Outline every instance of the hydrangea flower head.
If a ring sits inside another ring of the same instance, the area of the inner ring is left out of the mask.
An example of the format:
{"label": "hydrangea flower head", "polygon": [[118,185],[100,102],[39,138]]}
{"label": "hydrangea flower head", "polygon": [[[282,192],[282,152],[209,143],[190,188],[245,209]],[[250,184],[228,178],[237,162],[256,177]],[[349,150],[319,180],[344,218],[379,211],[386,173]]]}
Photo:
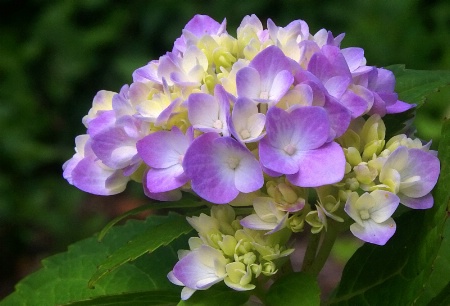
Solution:
{"label": "hydrangea flower head", "polygon": [[100,195],[112,195],[123,191],[130,180],[142,183],[144,192],[150,198],[161,201],[179,201],[188,192],[211,209],[210,215],[202,214],[187,219],[198,235],[189,239],[189,250],[179,251],[178,262],[168,276],[172,283],[182,286],[182,299],[187,299],[197,290],[204,290],[219,282],[237,291],[254,290],[260,276],[273,276],[293,251],[288,244],[298,233],[307,229],[314,235],[324,235],[334,230],[337,223],[347,226],[346,220],[354,220],[349,229],[358,239],[382,246],[395,234],[396,225],[392,216],[399,203],[414,209],[426,209],[433,205],[432,191],[439,176],[440,164],[430,142],[425,143],[411,135],[401,134],[385,140],[390,128],[384,121],[385,115],[401,113],[415,106],[397,99],[394,74],[389,70],[368,65],[362,48],[341,48],[342,34],[336,36],[324,29],[312,34],[305,20],[296,20],[283,27],[269,19],[266,26],[254,15],[244,17],[234,37],[226,31],[226,20],[219,22],[206,15],[196,15],[186,25],[170,51],[133,71],[131,84],[125,85],[117,92],[100,90],[94,98],[91,109],[82,120],[88,132],[76,138],[75,155],[63,165],[63,175],[69,183],[87,192]]}

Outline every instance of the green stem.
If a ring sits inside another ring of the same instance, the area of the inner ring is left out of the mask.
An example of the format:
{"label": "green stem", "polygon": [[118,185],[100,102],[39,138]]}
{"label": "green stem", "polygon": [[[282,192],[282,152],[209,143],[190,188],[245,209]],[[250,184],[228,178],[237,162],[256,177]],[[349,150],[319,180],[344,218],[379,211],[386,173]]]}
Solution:
{"label": "green stem", "polygon": [[329,256],[333,246],[336,240],[338,232],[336,228],[330,223],[326,233],[316,257],[314,261],[309,268],[308,272],[313,275],[317,276],[320,272],[325,264]]}
{"label": "green stem", "polygon": [[309,271],[311,267],[314,262],[319,244],[321,235],[317,234],[310,234],[307,247],[305,253],[303,262],[302,267],[302,271],[307,272]]}

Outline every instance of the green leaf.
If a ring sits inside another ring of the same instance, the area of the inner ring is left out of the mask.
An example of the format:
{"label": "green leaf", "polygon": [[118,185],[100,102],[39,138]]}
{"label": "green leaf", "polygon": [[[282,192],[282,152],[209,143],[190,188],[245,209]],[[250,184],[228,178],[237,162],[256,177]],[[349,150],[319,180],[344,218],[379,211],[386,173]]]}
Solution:
{"label": "green leaf", "polygon": [[317,281],[313,276],[299,272],[297,273],[292,273],[284,276],[275,282],[270,288],[266,296],[265,302],[266,302],[268,306],[277,306],[281,305],[286,306],[295,306],[299,305],[310,306],[315,306],[320,305],[320,290],[318,286]]}
{"label": "green leaf", "polygon": [[423,211],[411,211],[402,215],[397,221],[397,232],[386,245],[381,247],[369,244],[362,246],[349,261],[344,269],[342,279],[334,295],[327,304],[332,305],[411,305],[417,300],[423,291],[423,287],[427,282],[432,270],[434,261],[441,245],[444,226],[447,215],[447,208],[450,198],[450,147],[450,121],[448,120],[443,123],[442,138],[439,148],[439,157],[441,161],[441,174],[433,194],[435,201],[433,208]]}
{"label": "green leaf", "polygon": [[386,127],[386,133],[385,137],[386,141],[387,141],[394,136],[401,134],[411,134],[411,130],[415,117],[416,111],[415,107],[404,112],[396,114],[387,114],[383,117],[383,121]]}
{"label": "green leaf", "polygon": [[428,281],[425,285],[424,291],[422,295],[417,302],[417,305],[437,305],[437,302],[429,303],[433,298],[441,295],[441,297],[446,294],[449,299],[450,297],[450,229],[450,222],[447,217],[445,225],[445,229],[442,244],[438,254],[433,264],[433,270],[430,277]]}
{"label": "green leaf", "polygon": [[152,253],[138,258],[134,261],[126,263],[96,283],[95,289],[88,289],[88,281],[96,271],[99,264],[103,263],[108,256],[114,253],[137,235],[167,222],[173,217],[151,216],[144,221],[130,220],[123,226],[114,227],[100,244],[95,237],[80,241],[69,247],[67,252],[55,255],[43,260],[43,268],[22,280],[16,287],[16,291],[1,302],[0,306],[37,305],[41,306],[52,305],[62,305],[99,297],[118,296],[131,293],[168,290],[178,294],[181,288],[170,283],[167,278],[167,274],[174,266],[178,259],[177,253],[178,249],[188,249],[187,236],[181,237],[172,242],[169,246],[161,247]]}
{"label": "green leaf", "polygon": [[236,306],[243,305],[249,298],[248,292],[241,292],[233,290],[227,287],[222,283],[220,283],[206,290],[199,290],[194,293],[189,299],[184,301],[180,301],[176,306],[209,306],[213,305],[222,306]]}
{"label": "green leaf", "polygon": [[432,93],[437,91],[442,87],[450,84],[450,71],[437,71],[417,70],[405,69],[405,65],[393,65],[386,68],[392,71],[396,78],[396,84],[395,91],[399,94],[399,99],[406,102],[416,104],[419,108],[425,101],[427,96]]}
{"label": "green leaf", "polygon": [[202,206],[203,204],[193,197],[188,195],[189,194],[184,194],[183,200],[175,202],[163,202],[165,203],[157,202],[151,203],[140,206],[134,209],[128,211],[119,216],[112,220],[102,229],[98,235],[98,240],[101,241],[109,230],[116,224],[122,220],[132,215],[134,215],[147,210],[157,209],[182,208],[188,208]]}
{"label": "green leaf", "polygon": [[442,289],[441,293],[431,300],[428,304],[428,305],[437,306],[446,306],[450,305],[450,283],[448,283],[446,287]]}
{"label": "green leaf", "polygon": [[164,223],[149,229],[139,234],[122,247],[110,255],[105,262],[98,266],[97,270],[90,280],[88,286],[93,288],[99,279],[110,273],[120,266],[141,256],[148,252],[151,253],[163,245],[167,245],[175,239],[184,234],[188,234],[193,229],[183,216],[176,215],[171,215]]}
{"label": "green leaf", "polygon": [[108,306],[112,305],[123,306],[129,305],[130,306],[172,306],[177,305],[181,295],[177,292],[171,291],[147,291],[149,292],[144,292],[121,294],[117,295],[105,296],[94,298],[87,300],[70,303],[63,305],[66,306]]}

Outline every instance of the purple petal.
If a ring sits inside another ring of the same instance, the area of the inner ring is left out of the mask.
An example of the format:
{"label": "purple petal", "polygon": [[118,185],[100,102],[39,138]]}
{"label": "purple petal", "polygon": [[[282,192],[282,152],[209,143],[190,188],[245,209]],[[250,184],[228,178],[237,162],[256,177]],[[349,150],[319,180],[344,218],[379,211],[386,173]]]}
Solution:
{"label": "purple petal", "polygon": [[266,118],[266,127],[267,135],[259,142],[259,155],[261,164],[266,168],[270,170],[280,172],[286,174],[292,174],[298,172],[299,167],[295,159],[283,149],[291,142],[293,125],[289,117],[288,113],[276,107],[270,108]]}
{"label": "purple petal", "polygon": [[440,163],[438,158],[429,152],[418,149],[409,149],[408,165],[401,172],[402,182],[409,177],[420,176],[420,183],[414,185],[406,188],[401,188],[402,195],[403,194],[410,197],[418,198],[426,195],[433,189],[437,182],[440,170]]}
{"label": "purple petal", "polygon": [[231,117],[228,124],[231,132],[235,138],[242,142],[253,142],[258,140],[263,137],[262,131],[263,131],[265,123],[265,115],[261,113],[258,113],[258,109],[256,104],[250,99],[242,97],[238,99],[234,105]]}
{"label": "purple petal", "polygon": [[360,67],[364,60],[364,51],[362,48],[350,47],[351,48],[346,48],[341,50],[342,53],[349,67],[350,71],[354,71],[359,67]]}
{"label": "purple petal", "polygon": [[399,194],[400,202],[404,205],[413,209],[427,209],[432,207],[434,202],[434,201],[433,197],[431,193],[429,193],[425,195],[425,196],[417,198],[413,198],[406,196],[402,194]]}
{"label": "purple petal", "polygon": [[376,190],[370,193],[375,201],[375,206],[369,210],[371,220],[372,218],[376,223],[381,223],[385,221],[390,218],[397,208],[399,204],[400,200],[398,196],[390,192],[380,190]]}
{"label": "purple petal", "polygon": [[115,127],[97,134],[92,139],[92,150],[104,164],[114,169],[121,169],[129,165],[134,157],[137,153],[136,144],[136,139],[130,138],[122,127]]}
{"label": "purple petal", "polygon": [[192,189],[201,197],[211,202],[220,204],[227,203],[236,197],[239,192],[235,186],[234,181],[234,176],[231,170],[222,169],[216,160],[216,151],[213,145],[214,140],[220,137],[217,133],[206,133],[195,139],[187,151],[183,162],[183,166],[188,177],[191,178]]}
{"label": "purple petal", "polygon": [[269,99],[275,101],[279,101],[286,93],[288,91],[294,80],[294,78],[292,74],[288,71],[287,70],[283,70],[283,71],[278,72],[273,80],[273,82],[271,85],[269,93]]}
{"label": "purple petal", "polygon": [[211,129],[216,121],[218,120],[219,115],[219,105],[215,98],[209,94],[199,93],[194,93],[189,96],[188,103],[188,114],[189,120],[194,127],[199,129],[206,128]]}
{"label": "purple petal", "polygon": [[99,161],[96,161],[95,156],[91,156],[81,159],[73,169],[72,173],[71,173],[74,186],[86,192],[98,195],[111,195],[119,193],[125,190],[129,178],[123,176],[122,171],[118,170],[109,169],[101,165]]}
{"label": "purple petal", "polygon": [[[221,251],[218,250],[206,245],[202,245],[200,248],[190,252],[179,261],[176,264],[173,269],[173,275],[182,283],[187,287],[195,289],[205,289],[222,280],[224,276],[218,276],[215,269],[216,262],[221,261],[226,261]],[[197,285],[201,282],[202,284],[201,288]]]}
{"label": "purple petal", "polygon": [[[289,115],[289,120],[292,138],[292,141],[296,142],[299,149],[304,150],[315,149],[321,146],[327,140],[330,129],[327,112],[323,108],[314,106],[306,106],[293,110]],[[272,112],[268,111],[268,117]],[[270,124],[274,124],[273,119]],[[275,108],[271,108],[271,110],[275,110]]]}
{"label": "purple petal", "polygon": [[238,97],[246,97],[252,99],[259,98],[261,90],[261,81],[259,72],[255,69],[251,67],[244,67],[237,72],[236,77],[236,83],[237,93]]}
{"label": "purple petal", "polygon": [[329,136],[328,141],[333,139],[339,137],[346,132],[352,118],[350,113],[347,109],[334,99],[329,96],[325,101],[324,108],[327,112],[330,123],[330,127],[335,133],[330,133],[331,139]]}
{"label": "purple petal", "polygon": [[207,200],[214,203],[221,204],[230,202],[238,195],[239,191],[246,192],[254,191],[260,188],[263,184],[263,178],[261,169],[258,163],[250,151],[244,147],[238,142],[230,137],[220,137],[215,133],[206,133],[195,139],[187,151],[183,162],[183,166],[187,175],[192,181],[192,188],[198,195]]}
{"label": "purple petal", "polygon": [[373,104],[373,96],[371,92],[366,90],[361,94],[365,94],[363,97],[350,90],[346,90],[344,94],[340,97],[339,102],[343,105],[350,111],[353,118],[356,118],[361,116],[368,111],[368,110]]}
{"label": "purple petal", "polygon": [[116,116],[114,110],[109,110],[111,111],[104,111],[100,113],[97,117],[89,122],[89,126],[87,132],[91,137],[93,137],[97,134],[109,128],[114,126],[116,121]]}
{"label": "purple petal", "polygon": [[240,223],[243,227],[255,230],[270,230],[274,229],[277,225],[277,223],[271,223],[263,221],[258,215],[254,214],[247,216],[241,220],[240,219]]}
{"label": "purple petal", "polygon": [[364,227],[356,223],[352,224],[350,227],[351,232],[357,237],[362,240],[371,243],[379,245],[383,245],[394,235],[396,228],[395,221],[391,218],[382,223],[375,223],[373,220],[363,221]]}
{"label": "purple petal", "polygon": [[199,38],[205,35],[211,35],[220,34],[219,29],[223,31],[224,25],[226,23],[225,19],[221,25],[216,21],[210,17],[206,15],[201,15],[197,14],[188,22],[184,28]]}
{"label": "purple petal", "polygon": [[392,71],[385,69],[381,68],[377,68],[377,75],[375,79],[373,80],[377,82],[375,83],[370,84],[372,90],[378,92],[385,92],[390,93],[394,92],[395,86],[395,77]]}
{"label": "purple petal", "polygon": [[152,81],[156,83],[161,83],[161,81],[159,77],[158,78],[157,70],[159,63],[159,61],[155,60],[153,60],[146,65],[134,71],[132,75],[133,79],[133,82],[145,82]]}
{"label": "purple petal", "polygon": [[237,189],[241,192],[245,193],[249,193],[257,190],[261,188],[264,181],[261,168],[259,162],[255,159],[253,155],[248,155],[248,154],[240,160],[239,167],[235,171],[235,185]]}
{"label": "purple petal", "polygon": [[181,200],[182,196],[181,190],[177,189],[176,189],[164,192],[154,193],[150,192],[147,187],[147,174],[148,170],[144,173],[143,178],[142,184],[143,186],[144,194],[148,197],[155,200],[162,201],[177,201]]}
{"label": "purple petal", "polygon": [[415,104],[411,104],[398,100],[398,101],[391,105],[386,106],[386,111],[389,115],[390,114],[400,113],[415,107],[416,106]]}
{"label": "purple petal", "polygon": [[159,193],[168,191],[173,190],[177,188],[182,186],[190,180],[184,173],[183,167],[179,164],[167,168],[161,169],[152,168],[147,172],[147,176],[146,185],[150,193]]}
{"label": "purple petal", "polygon": [[249,67],[255,68],[259,73],[263,87],[270,88],[269,84],[272,84],[274,79],[279,72],[285,70],[290,71],[291,67],[290,61],[278,47],[274,46],[270,46],[262,51],[250,62]]}
{"label": "purple petal", "polygon": [[139,156],[143,159],[145,163],[151,167],[158,168],[167,168],[180,163],[189,145],[189,136],[185,136],[176,126],[170,131],[159,131],[151,134],[138,141],[136,145]]}
{"label": "purple petal", "polygon": [[288,180],[295,185],[302,187],[316,187],[336,183],[343,179],[345,168],[345,157],[342,149],[336,142],[330,142],[317,149],[302,152],[299,158],[299,171],[294,174],[287,175]]}
{"label": "purple petal", "polygon": [[263,165],[271,170],[288,174],[298,173],[300,165],[299,160],[304,155],[306,151],[320,147],[327,139],[329,134],[330,128],[327,115],[323,108],[311,106],[296,109],[289,113],[276,107],[270,108],[267,114],[266,128],[267,134],[260,142],[259,149],[260,160]]}
{"label": "purple petal", "polygon": [[350,84],[350,80],[348,77],[344,76],[333,76],[324,82],[324,85],[330,95],[338,99],[342,97],[342,96],[345,92]]}
{"label": "purple petal", "polygon": [[167,122],[173,114],[174,110],[179,106],[180,106],[183,101],[181,98],[176,98],[178,99],[173,100],[158,116],[155,122],[155,126],[162,126],[167,123]]}

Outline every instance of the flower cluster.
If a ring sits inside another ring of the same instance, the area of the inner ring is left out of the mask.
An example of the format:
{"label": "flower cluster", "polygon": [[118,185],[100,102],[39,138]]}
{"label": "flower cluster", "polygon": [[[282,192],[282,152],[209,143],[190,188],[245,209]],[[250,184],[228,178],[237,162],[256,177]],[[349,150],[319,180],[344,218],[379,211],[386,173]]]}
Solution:
{"label": "flower cluster", "polygon": [[[88,134],[76,137],[76,154],[63,165],[65,179],[80,189],[94,194],[109,195],[122,192],[130,180],[142,182],[145,194],[150,198],[163,201],[180,201],[183,192],[190,192],[210,203],[252,207],[253,212],[236,218],[231,208],[213,208],[211,217],[204,215],[188,220],[199,233],[199,238],[190,239],[190,251],[180,252],[180,260],[169,276],[172,282],[185,286],[183,297],[188,298],[195,290],[204,289],[221,280],[236,291],[253,289],[252,280],[260,275],[276,272],[274,249],[281,258],[290,252],[281,243],[287,239],[268,238],[302,231],[307,223],[314,235],[326,230],[331,219],[335,222],[354,220],[349,229],[355,236],[367,242],[384,245],[396,231],[392,215],[400,203],[414,209],[424,209],[433,206],[431,191],[436,183],[440,169],[439,161],[429,145],[403,134],[385,140],[386,128],[383,121],[384,115],[404,112],[415,106],[399,100],[394,90],[395,80],[392,71],[367,65],[363,49],[354,47],[340,49],[343,34],[334,37],[331,32],[322,29],[312,36],[305,21],[297,20],[282,28],[269,19],[266,29],[255,15],[245,17],[238,28],[236,38],[226,33],[226,21],[219,23],[208,16],[196,15],[186,26],[171,51],[135,71],[131,85],[124,85],[119,92],[101,91],[95,96],[91,110],[83,119]],[[317,202],[311,203],[315,195]]]}
{"label": "flower cluster", "polygon": [[202,213],[199,217],[188,218],[188,221],[198,233],[200,237],[192,237],[189,241],[190,251],[180,250],[178,254],[180,259],[168,276],[170,281],[181,286],[185,286],[181,295],[182,299],[187,299],[197,290],[204,290],[223,280],[227,286],[239,291],[255,289],[254,281],[259,275],[270,276],[275,274],[278,269],[278,265],[284,258],[292,253],[295,249],[288,249],[284,247],[289,236],[288,232],[280,232],[276,235],[265,235],[261,232],[242,227],[232,207],[228,205],[212,206],[210,217]]}

